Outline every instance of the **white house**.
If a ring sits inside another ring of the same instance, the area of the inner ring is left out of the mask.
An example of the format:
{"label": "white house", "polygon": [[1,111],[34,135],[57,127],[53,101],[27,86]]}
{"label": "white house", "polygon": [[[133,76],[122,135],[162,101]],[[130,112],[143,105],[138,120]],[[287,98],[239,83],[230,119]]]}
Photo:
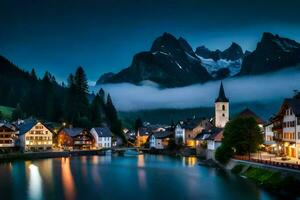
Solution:
{"label": "white house", "polygon": [[264,139],[264,144],[266,148],[267,151],[272,153],[276,151],[277,147],[276,146],[276,142],[274,140],[274,134],[273,130],[274,124],[272,122],[268,122],[270,123],[266,123],[263,127]]}
{"label": "white house", "polygon": [[173,133],[169,131],[162,131],[154,133],[150,136],[149,143],[150,148],[160,149],[164,149],[168,146],[170,138],[173,137]]}
{"label": "white house", "polygon": [[207,138],[207,159],[214,158],[215,152],[217,149],[217,148],[221,146],[223,137],[223,130],[221,129],[216,129],[214,130],[213,130],[211,135]]}
{"label": "white house", "polygon": [[29,122],[27,123],[21,124],[19,127],[19,134],[20,146],[24,151],[41,150],[48,150],[52,149],[53,139],[53,132],[42,123],[40,122]]}
{"label": "white house", "polygon": [[286,98],[281,106],[279,111],[272,121],[274,124],[273,130],[276,140],[278,147],[279,152],[277,153],[282,153],[290,157],[300,159],[300,94],[298,91],[293,98]]}
{"label": "white house", "polygon": [[91,129],[90,132],[93,136],[95,139],[95,144],[97,148],[111,148],[112,144],[112,133],[108,127],[95,127]]}

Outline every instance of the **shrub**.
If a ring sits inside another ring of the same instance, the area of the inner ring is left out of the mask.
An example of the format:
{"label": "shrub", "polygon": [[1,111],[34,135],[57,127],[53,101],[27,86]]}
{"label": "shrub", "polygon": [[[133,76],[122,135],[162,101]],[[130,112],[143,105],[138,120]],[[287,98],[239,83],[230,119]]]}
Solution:
{"label": "shrub", "polygon": [[217,161],[218,161],[222,164],[226,164],[230,159],[233,155],[233,151],[230,147],[223,145],[222,145],[216,150],[215,157]]}

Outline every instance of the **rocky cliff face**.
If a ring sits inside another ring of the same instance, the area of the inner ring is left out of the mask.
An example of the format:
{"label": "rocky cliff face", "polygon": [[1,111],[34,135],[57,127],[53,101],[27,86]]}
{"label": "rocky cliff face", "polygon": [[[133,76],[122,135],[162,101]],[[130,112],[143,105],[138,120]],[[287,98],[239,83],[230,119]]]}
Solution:
{"label": "rocky cliff face", "polygon": [[264,33],[261,40],[257,45],[256,49],[252,52],[248,51],[243,52],[243,50],[238,44],[233,42],[228,48],[223,51],[219,50],[212,51],[204,46],[197,47],[195,51],[185,39],[181,37],[177,39],[172,35],[168,33],[164,33],[163,35],[155,39],[150,50],[135,55],[130,66],[116,74],[110,73],[103,74],[97,82],[97,84],[110,83],[119,83],[126,82],[136,84],[146,81],[153,81],[163,87],[178,87],[198,83],[204,83],[211,80],[219,80],[234,76],[240,76],[261,74],[275,71],[300,64],[300,44],[293,40],[281,37],[268,33]]}
{"label": "rocky cliff face", "polygon": [[131,64],[129,67],[110,77],[102,79],[101,83],[114,83],[127,82],[137,84],[145,80],[149,80],[155,82],[164,87],[172,87],[183,86],[198,83],[203,83],[212,79],[212,78],[205,68],[201,65],[201,61],[195,54],[190,46],[185,39],[181,38],[178,39],[169,33],[165,33],[156,39],[153,43],[150,51],[139,53],[135,55]]}
{"label": "rocky cliff face", "polygon": [[264,33],[262,39],[257,45],[256,49],[251,53],[244,58],[241,69],[239,75],[253,75],[266,73],[275,71],[294,66],[300,64],[300,44],[293,40],[281,37],[277,35],[274,35],[270,33]]}

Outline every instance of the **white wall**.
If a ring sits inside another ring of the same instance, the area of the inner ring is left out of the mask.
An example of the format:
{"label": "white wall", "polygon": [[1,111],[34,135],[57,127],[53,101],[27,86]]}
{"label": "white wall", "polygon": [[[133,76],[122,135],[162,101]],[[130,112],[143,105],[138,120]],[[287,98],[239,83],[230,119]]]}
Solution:
{"label": "white wall", "polygon": [[[224,128],[226,124],[229,120],[229,103],[227,102],[216,102],[215,105],[215,126],[220,128]],[[223,104],[225,107],[224,111],[223,109]]]}

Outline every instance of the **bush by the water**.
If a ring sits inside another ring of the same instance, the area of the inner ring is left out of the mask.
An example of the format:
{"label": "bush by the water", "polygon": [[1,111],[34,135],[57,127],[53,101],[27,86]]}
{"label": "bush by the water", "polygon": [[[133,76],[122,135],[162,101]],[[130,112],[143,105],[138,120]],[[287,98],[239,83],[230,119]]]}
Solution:
{"label": "bush by the water", "polygon": [[216,151],[215,156],[216,160],[223,164],[226,164],[230,159],[233,155],[233,150],[229,147],[225,145],[221,145]]}

